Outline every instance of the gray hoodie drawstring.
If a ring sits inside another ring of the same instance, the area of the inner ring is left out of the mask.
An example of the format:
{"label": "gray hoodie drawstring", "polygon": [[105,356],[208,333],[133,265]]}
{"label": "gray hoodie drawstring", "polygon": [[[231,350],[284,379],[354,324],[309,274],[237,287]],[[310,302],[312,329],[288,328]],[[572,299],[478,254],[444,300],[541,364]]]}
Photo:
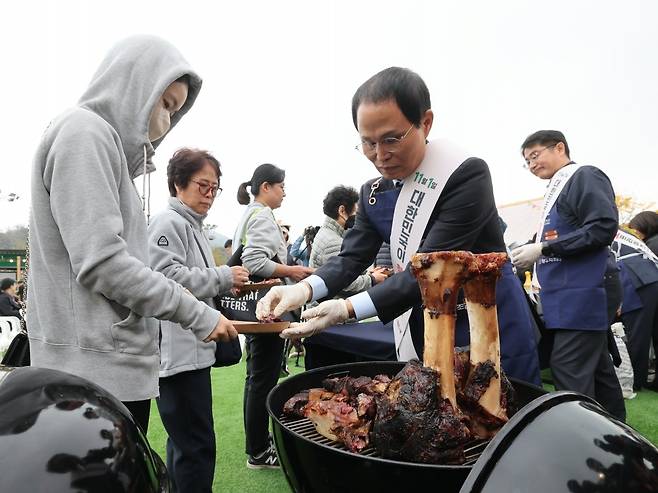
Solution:
{"label": "gray hoodie drawstring", "polygon": [[[147,225],[149,224],[150,218],[150,172],[147,179],[147,148],[145,144],[143,147],[143,172],[142,197],[142,208],[146,218]],[[147,187],[147,182],[148,180],[148,189]],[[147,189],[149,194],[147,196]]]}

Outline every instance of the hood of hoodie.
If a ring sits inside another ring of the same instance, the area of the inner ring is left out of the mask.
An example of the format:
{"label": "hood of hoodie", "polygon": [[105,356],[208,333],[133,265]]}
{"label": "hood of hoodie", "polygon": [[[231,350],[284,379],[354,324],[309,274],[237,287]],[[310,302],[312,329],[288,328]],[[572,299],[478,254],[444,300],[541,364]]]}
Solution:
{"label": "hood of hoodie", "polygon": [[189,79],[188,96],[183,106],[171,119],[170,131],[194,103],[201,87],[202,81],[175,47],[167,41],[154,36],[141,35],[127,38],[116,44],[108,53],[93,77],[89,86],[78,102],[80,106],[97,114],[111,125],[120,136],[131,178],[136,178],[144,172],[144,148],[147,156],[146,173],[155,170],[152,160],[154,151],[167,134],[151,143],[148,134],[150,116],[155,105],[169,85],[181,77],[187,75]]}

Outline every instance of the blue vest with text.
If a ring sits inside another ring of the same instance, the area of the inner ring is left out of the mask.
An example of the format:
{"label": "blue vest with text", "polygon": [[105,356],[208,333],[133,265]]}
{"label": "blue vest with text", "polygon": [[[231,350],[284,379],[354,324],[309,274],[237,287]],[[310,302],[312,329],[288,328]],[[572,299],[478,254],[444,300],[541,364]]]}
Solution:
{"label": "blue vest with text", "polygon": [[[608,247],[603,247],[596,251],[564,258],[541,256],[537,264],[537,275],[541,287],[540,296],[546,328],[553,329],[608,330],[607,314],[607,300],[604,285],[604,279],[609,252]],[[542,232],[542,240],[559,237],[578,229],[564,221],[557,211],[557,201],[548,214]]]}

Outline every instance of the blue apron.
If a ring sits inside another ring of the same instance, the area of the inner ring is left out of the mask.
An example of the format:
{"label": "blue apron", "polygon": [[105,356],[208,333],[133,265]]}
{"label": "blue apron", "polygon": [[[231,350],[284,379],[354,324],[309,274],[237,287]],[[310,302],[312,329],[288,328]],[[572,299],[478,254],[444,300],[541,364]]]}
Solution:
{"label": "blue apron", "polygon": [[620,279],[622,284],[623,294],[623,299],[620,313],[625,314],[644,307],[641,299],[637,292],[636,288],[632,282],[631,275],[628,271],[628,267],[625,265],[623,260],[618,262],[620,269]]}
{"label": "blue apron", "polygon": [[[511,263],[507,262],[503,268],[503,273],[496,286],[496,297],[501,349],[501,365],[508,376],[517,378],[541,386],[536,336],[537,330],[519,281],[513,272]],[[396,202],[401,189],[397,188],[375,194],[375,204],[367,204],[365,213],[382,238],[389,241]],[[455,338],[455,346],[468,346],[470,342],[469,324],[462,291],[458,299]],[[410,321],[412,336],[417,354],[422,355],[423,328],[422,313],[417,316],[411,316]]]}
{"label": "blue apron", "polygon": [[[545,324],[548,329],[608,330],[607,309],[607,300],[604,284],[604,279],[609,252],[608,248],[604,247],[597,251],[566,258],[541,256],[537,264],[537,276],[541,286],[540,296]],[[558,238],[577,229],[562,219],[557,213],[557,201],[548,214],[542,232],[542,240],[549,238]]]}

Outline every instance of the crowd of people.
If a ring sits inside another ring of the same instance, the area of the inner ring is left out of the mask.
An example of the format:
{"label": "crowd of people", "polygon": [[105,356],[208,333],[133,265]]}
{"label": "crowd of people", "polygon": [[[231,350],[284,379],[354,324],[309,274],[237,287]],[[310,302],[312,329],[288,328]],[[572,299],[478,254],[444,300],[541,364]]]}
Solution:
{"label": "crowd of people", "polygon": [[[415,252],[466,250],[477,253],[506,252],[487,162],[444,140],[429,140],[434,116],[426,83],[412,70],[392,67],[375,74],[358,88],[352,100],[352,122],[361,139],[359,149],[381,175],[356,189],[343,183],[328,190],[323,202],[323,224],[309,227],[291,245],[289,225],[279,223],[275,215],[286,196],[284,169],[272,164],[259,164],[235,194],[246,210],[236,219],[233,238],[224,245],[230,255],[227,265],[217,265],[202,226],[221,189],[222,166],[210,151],[182,147],[171,158],[167,167],[168,207],[148,220],[151,160],[159,144],[194,104],[203,83],[174,46],[158,38],[138,35],[118,43],[106,56],[77,106],[54,119],[42,137],[33,166],[27,322],[33,365],[70,372],[103,386],[124,403],[144,432],[148,429],[151,400],[155,398],[167,435],[167,466],[176,491],[212,491],[216,444],[212,411],[211,371],[218,346],[238,337],[231,320],[257,320],[272,316],[294,322],[283,333],[246,336],[246,372],[243,403],[246,463],[249,468],[279,467],[270,433],[264,398],[277,382],[284,359],[284,340],[305,338],[336,324],[377,316],[383,323],[392,321],[399,360],[423,356],[424,329],[420,290],[408,264]],[[658,225],[655,212],[642,212],[629,223],[639,236],[620,236],[612,183],[598,167],[574,163],[564,134],[556,131],[538,131],[525,140],[520,149],[530,173],[550,182],[535,241],[514,250],[496,286],[502,365],[507,375],[541,385],[536,319],[513,266],[535,272],[544,327],[552,340],[550,364],[556,388],[575,390],[594,397],[614,416],[625,420],[625,408],[608,348],[608,330],[617,316],[626,324],[637,388],[647,385],[650,340],[658,346],[658,263],[656,256]],[[239,293],[247,282],[277,278],[283,284],[253,296]],[[469,344],[467,313],[463,307],[457,311],[456,346]],[[224,303],[228,296],[245,302]]]}

